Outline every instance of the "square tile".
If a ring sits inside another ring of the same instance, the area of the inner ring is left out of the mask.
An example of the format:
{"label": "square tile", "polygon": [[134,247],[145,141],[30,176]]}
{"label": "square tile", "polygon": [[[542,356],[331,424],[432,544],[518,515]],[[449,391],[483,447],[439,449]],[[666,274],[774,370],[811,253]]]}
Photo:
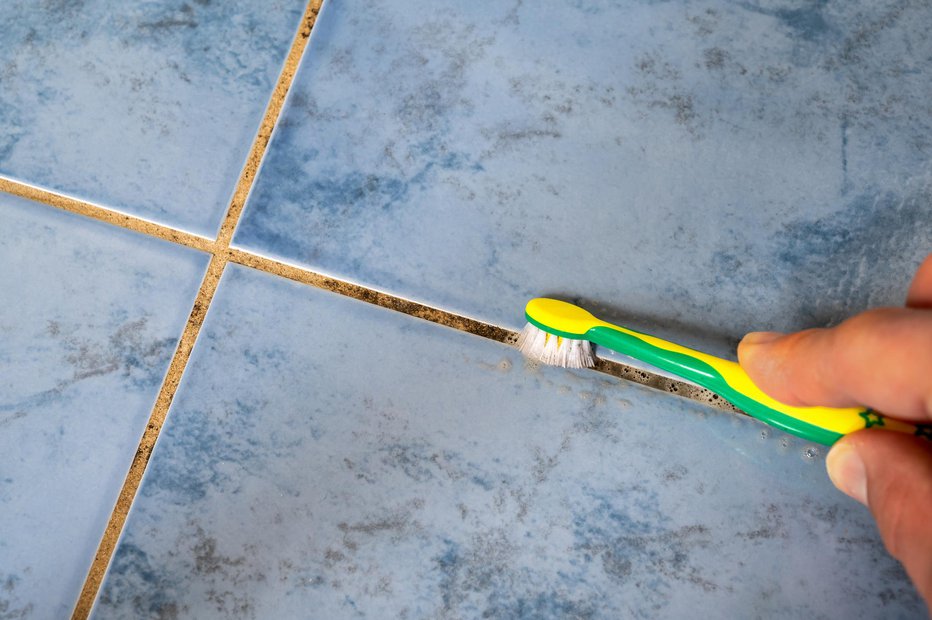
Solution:
{"label": "square tile", "polygon": [[211,238],[216,234],[306,4],[305,0],[227,0],[220,2],[179,0],[50,2],[16,0],[0,3],[0,100],[0,174]]}
{"label": "square tile", "polygon": [[0,618],[64,618],[70,615],[138,444],[207,265],[208,256],[7,195],[0,195],[0,287],[4,301],[0,306],[0,580]]}
{"label": "square tile", "polygon": [[872,305],[901,304],[911,274],[932,243],[932,108],[932,37],[932,4],[864,0],[809,3],[660,2],[551,0],[547,2],[327,0],[234,240],[240,247],[507,327],[520,328],[526,299],[544,294],[579,300],[601,315],[723,355],[732,354],[736,338],[753,329],[788,330],[829,323]]}
{"label": "square tile", "polygon": [[224,274],[93,611],[93,617],[383,618],[468,617],[551,618],[690,617],[825,617],[920,616],[924,607],[896,562],[885,553],[867,510],[835,491],[826,477],[820,449],[772,432],[756,422],[590,372],[573,372],[525,363],[510,347],[234,265]]}

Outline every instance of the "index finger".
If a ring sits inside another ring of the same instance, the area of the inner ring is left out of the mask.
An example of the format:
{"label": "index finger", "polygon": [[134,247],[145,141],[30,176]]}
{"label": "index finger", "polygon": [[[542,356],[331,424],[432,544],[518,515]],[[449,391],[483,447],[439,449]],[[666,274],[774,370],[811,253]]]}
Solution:
{"label": "index finger", "polygon": [[915,421],[932,420],[932,311],[912,308],[883,308],[862,313],[833,328],[814,329],[783,336],[758,344],[752,334],[739,345],[738,354],[742,366],[760,388],[781,402],[798,406],[867,406],[892,416]]}

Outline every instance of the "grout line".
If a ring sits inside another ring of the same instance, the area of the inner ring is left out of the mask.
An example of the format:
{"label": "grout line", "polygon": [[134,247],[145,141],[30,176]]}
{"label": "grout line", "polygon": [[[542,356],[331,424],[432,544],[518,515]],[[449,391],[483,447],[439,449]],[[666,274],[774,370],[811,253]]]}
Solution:
{"label": "grout line", "polygon": [[108,567],[155,444],[178,386],[223,271],[226,260],[215,255],[210,262],[181,337],[166,374],[147,424],[92,562],[71,619],[84,619],[88,617]]}
{"label": "grout line", "polygon": [[302,268],[231,247],[227,252],[230,262],[253,268],[275,275],[409,315],[500,342],[513,342],[516,337],[515,333],[507,329],[375,290],[356,284],[330,277]]}
{"label": "grout line", "polygon": [[1,191],[99,221],[171,242],[200,250],[209,252],[213,251],[215,244],[213,240],[130,215],[118,212],[58,193],[15,181],[4,177],[0,177],[0,191]]}
{"label": "grout line", "polygon": [[[293,41],[239,178],[216,241],[195,237],[212,256],[191,311],[161,387],[148,422],[98,547],[72,615],[72,620],[85,620],[90,614],[154,448],[224,270],[231,254],[228,250],[235,228],[284,103],[322,4],[322,0],[309,0],[298,31]],[[149,228],[141,225],[142,220],[116,214],[104,216],[106,210],[46,192],[38,198],[43,202],[118,225],[131,224],[134,230],[187,245],[194,241],[188,233],[174,237],[166,231],[178,232],[166,227]]]}
{"label": "grout line", "polygon": [[598,358],[594,370],[628,381],[640,384],[653,389],[691,400],[699,402],[729,413],[744,415],[748,415],[718,395],[707,389],[681,380],[675,379],[609,359]]}
{"label": "grout line", "polygon": [[264,116],[234,192],[229,209],[221,225],[217,240],[218,245],[224,249],[230,246],[235,228],[242,213],[249,193],[283,107],[322,4],[323,0],[310,0],[302,20],[302,24],[287,56],[279,79],[274,88]]}
{"label": "grout line", "polygon": [[[356,284],[330,277],[302,268],[231,247],[227,252],[229,262],[253,268],[261,271],[419,318],[506,344],[514,344],[519,336],[514,331],[378,291]],[[681,380],[671,378],[609,359],[599,358],[594,370],[631,382],[709,405],[730,413],[744,413],[711,391]]]}

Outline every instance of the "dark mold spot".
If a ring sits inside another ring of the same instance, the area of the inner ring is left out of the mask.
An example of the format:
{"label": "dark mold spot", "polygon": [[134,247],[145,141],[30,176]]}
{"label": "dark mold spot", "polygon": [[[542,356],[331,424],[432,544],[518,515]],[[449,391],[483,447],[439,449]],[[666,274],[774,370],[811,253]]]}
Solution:
{"label": "dark mold spot", "polygon": [[709,69],[718,69],[722,68],[729,57],[728,53],[724,50],[718,47],[714,47],[705,50],[703,54],[705,67]]}

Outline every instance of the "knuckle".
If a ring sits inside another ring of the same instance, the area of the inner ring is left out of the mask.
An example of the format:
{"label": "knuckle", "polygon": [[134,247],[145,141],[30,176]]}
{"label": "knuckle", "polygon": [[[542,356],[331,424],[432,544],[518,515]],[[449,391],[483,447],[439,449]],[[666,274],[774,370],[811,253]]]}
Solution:
{"label": "knuckle", "polygon": [[892,308],[874,308],[866,311],[852,317],[841,324],[840,331],[850,338],[867,338],[886,331],[888,327],[894,323],[900,312],[900,309]]}
{"label": "knuckle", "polygon": [[889,346],[890,342],[897,339],[896,334],[900,327],[900,309],[890,308],[878,308],[863,312],[843,322],[838,328],[835,341],[838,357],[842,361],[852,362],[859,365],[871,360],[876,354]]}

